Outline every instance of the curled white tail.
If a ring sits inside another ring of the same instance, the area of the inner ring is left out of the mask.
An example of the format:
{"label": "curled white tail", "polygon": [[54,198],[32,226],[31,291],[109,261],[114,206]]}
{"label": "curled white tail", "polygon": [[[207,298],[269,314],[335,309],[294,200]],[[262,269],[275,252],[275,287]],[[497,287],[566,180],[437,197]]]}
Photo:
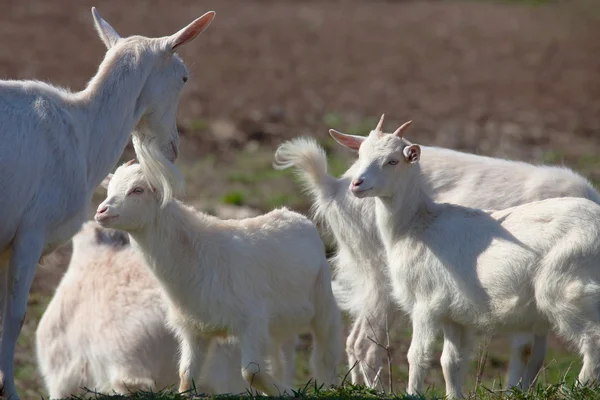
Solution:
{"label": "curled white tail", "polygon": [[278,147],[275,153],[274,158],[273,167],[280,170],[295,167],[299,175],[306,190],[314,196],[322,195],[327,192],[330,184],[334,182],[334,178],[327,174],[327,161],[325,151],[314,139],[305,137],[300,137],[285,142]]}

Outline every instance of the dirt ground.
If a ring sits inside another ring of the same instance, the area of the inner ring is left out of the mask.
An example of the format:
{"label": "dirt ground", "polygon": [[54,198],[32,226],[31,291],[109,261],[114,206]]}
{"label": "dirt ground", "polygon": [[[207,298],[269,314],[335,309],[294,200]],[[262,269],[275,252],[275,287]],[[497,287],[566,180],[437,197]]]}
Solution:
{"label": "dirt ground", "polygon": [[[93,4],[123,37],[132,34],[156,36],[174,33],[194,18],[211,9],[218,14],[208,31],[180,52],[192,73],[179,105],[179,124],[182,137],[181,165],[188,166],[209,158],[217,165],[228,165],[233,168],[257,146],[269,153],[282,139],[309,134],[327,142],[327,128],[334,127],[365,134],[384,111],[388,131],[408,119],[413,119],[410,139],[421,144],[442,146],[489,155],[540,162],[563,162],[600,183],[600,3],[594,0],[576,0],[532,6],[532,2],[453,1],[303,0],[170,0],[124,1],[13,0],[0,2],[0,79],[39,79],[80,91],[93,75],[106,50],[94,31],[90,9]],[[18,354],[21,384],[33,398],[40,388],[31,343],[36,320],[68,261],[68,252],[50,256],[39,270],[32,290],[31,309]],[[199,187],[211,181],[196,167],[191,175]],[[194,192],[189,195],[202,200],[203,192]],[[258,208],[268,208],[266,204],[253,204]],[[219,174],[216,166],[210,174]]]}

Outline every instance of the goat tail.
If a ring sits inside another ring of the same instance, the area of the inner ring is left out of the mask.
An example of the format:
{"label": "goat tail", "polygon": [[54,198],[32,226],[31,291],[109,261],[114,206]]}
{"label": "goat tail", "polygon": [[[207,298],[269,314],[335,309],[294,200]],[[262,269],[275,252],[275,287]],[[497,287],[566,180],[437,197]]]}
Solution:
{"label": "goat tail", "polygon": [[314,342],[311,360],[313,373],[318,385],[324,384],[326,387],[332,384],[338,384],[337,366],[341,360],[342,350],[342,324],[341,313],[338,307],[332,291],[330,267],[323,256],[323,264],[316,281],[315,304],[316,310],[312,325],[313,337]]}
{"label": "goat tail", "polygon": [[314,195],[327,190],[329,184],[333,183],[335,179],[327,174],[327,160],[325,151],[313,138],[303,137],[299,137],[285,142],[278,147],[274,156],[273,168],[280,170],[295,167],[306,189]]}

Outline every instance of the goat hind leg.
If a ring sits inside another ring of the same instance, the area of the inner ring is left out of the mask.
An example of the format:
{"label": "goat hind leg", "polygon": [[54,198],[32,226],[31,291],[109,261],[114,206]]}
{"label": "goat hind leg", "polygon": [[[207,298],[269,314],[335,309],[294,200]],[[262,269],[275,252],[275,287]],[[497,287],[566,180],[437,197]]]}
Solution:
{"label": "goat hind leg", "polygon": [[361,370],[360,359],[356,355],[356,350],[359,346],[358,335],[361,329],[362,320],[359,316],[353,323],[346,340],[346,352],[348,361],[348,365],[351,382],[354,384],[360,385],[365,384],[364,375]]}
{"label": "goat hind leg", "polygon": [[547,348],[547,335],[533,335],[533,339],[531,347],[531,352],[527,361],[526,368],[522,380],[522,388],[527,389],[533,385],[543,365],[546,356]]}
{"label": "goat hind leg", "polygon": [[0,259],[0,343],[2,337],[4,316],[6,312],[6,306],[8,298],[9,286],[8,282],[9,274],[9,266],[5,259]]}
{"label": "goat hind leg", "polygon": [[271,373],[275,379],[281,382],[284,382],[286,377],[286,369],[285,360],[283,359],[282,348],[279,342],[272,340],[269,344],[269,357],[271,369]]}
{"label": "goat hind leg", "polygon": [[154,381],[150,378],[141,378],[143,377],[133,378],[125,376],[121,376],[112,380],[112,389],[118,394],[122,395],[126,395],[137,392],[142,391],[156,391],[156,386]]}
{"label": "goat hind leg", "polygon": [[594,383],[600,383],[600,324],[596,327],[595,332],[591,332],[583,335],[585,337],[581,340],[582,344],[580,350],[583,355],[583,364],[578,379],[581,384]]}
{"label": "goat hind leg", "polygon": [[462,398],[462,384],[470,356],[474,337],[474,333],[469,329],[451,322],[443,323],[444,342],[442,354],[440,362],[441,364],[446,385],[446,392],[447,398]]}
{"label": "goat hind leg", "polygon": [[242,357],[241,368],[242,376],[251,387],[269,396],[278,396],[285,393],[292,394],[291,387],[277,381],[266,367],[267,350],[269,339],[269,335],[265,325],[255,323],[253,327],[246,328],[240,336],[240,342]]}
{"label": "goat hind leg", "polygon": [[547,335],[536,335],[528,333],[526,334],[514,334],[511,339],[511,355],[508,369],[507,388],[513,387],[517,387],[522,390],[528,389],[534,382],[543,364],[546,355],[547,343]]}
{"label": "goat hind leg", "polygon": [[295,335],[282,343],[281,348],[284,363],[285,373],[283,380],[284,384],[291,384],[293,380],[295,371],[296,349],[299,340],[297,335]]}

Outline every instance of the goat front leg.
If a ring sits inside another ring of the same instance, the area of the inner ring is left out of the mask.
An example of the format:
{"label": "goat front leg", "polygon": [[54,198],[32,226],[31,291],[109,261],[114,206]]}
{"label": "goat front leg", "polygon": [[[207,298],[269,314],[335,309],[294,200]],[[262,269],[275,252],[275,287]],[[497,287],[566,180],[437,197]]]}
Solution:
{"label": "goat front leg", "polygon": [[440,360],[446,385],[446,392],[447,398],[462,398],[462,383],[466,371],[472,348],[475,335],[470,329],[451,322],[443,323],[444,342],[441,360]]}
{"label": "goat front leg", "polygon": [[241,370],[244,380],[253,388],[269,396],[279,396],[287,392],[287,394],[293,394],[291,387],[277,381],[268,370],[266,360],[268,352],[269,333],[266,324],[262,324],[258,322],[254,322],[248,326],[242,332],[240,336],[240,342],[242,355]]}
{"label": "goat front leg", "polygon": [[195,333],[187,332],[183,331],[180,335],[180,348],[181,354],[179,366],[179,374],[180,378],[179,393],[187,392],[195,388],[195,382],[200,380],[200,375],[203,358],[206,354],[207,349],[210,341]]}
{"label": "goat front leg", "polygon": [[28,295],[38,262],[41,256],[44,244],[44,235],[40,232],[29,232],[25,233],[18,233],[13,242],[11,255],[8,270],[8,295],[5,302],[3,319],[2,323],[3,327],[2,338],[0,345],[0,390],[6,399],[15,400],[19,399],[14,383],[14,356],[16,344],[25,317]]}
{"label": "goat front leg", "polygon": [[425,307],[415,307],[412,314],[412,337],[410,347],[408,351],[407,357],[409,365],[409,378],[407,392],[410,395],[417,395],[422,394],[422,388],[427,371],[433,358],[435,339],[439,329],[438,323],[430,313],[428,313]]}

